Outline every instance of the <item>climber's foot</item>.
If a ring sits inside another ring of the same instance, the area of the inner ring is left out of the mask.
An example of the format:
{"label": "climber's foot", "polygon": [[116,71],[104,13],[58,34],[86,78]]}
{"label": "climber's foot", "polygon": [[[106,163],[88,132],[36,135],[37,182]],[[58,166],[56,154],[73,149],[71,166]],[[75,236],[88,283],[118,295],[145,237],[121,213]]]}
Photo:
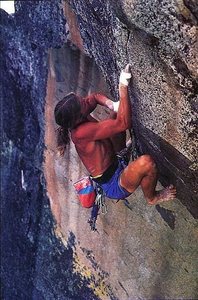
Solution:
{"label": "climber's foot", "polygon": [[168,186],[169,187],[162,189],[164,190],[156,191],[156,192],[155,196],[151,199],[147,199],[149,205],[156,205],[163,202],[167,202],[174,199],[175,197],[176,199],[176,188],[172,185]]}

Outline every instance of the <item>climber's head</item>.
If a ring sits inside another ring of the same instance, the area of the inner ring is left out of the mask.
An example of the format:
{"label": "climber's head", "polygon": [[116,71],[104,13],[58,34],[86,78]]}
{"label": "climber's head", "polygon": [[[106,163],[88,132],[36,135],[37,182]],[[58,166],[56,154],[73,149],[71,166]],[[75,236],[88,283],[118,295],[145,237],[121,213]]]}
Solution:
{"label": "climber's head", "polygon": [[55,118],[56,123],[63,128],[71,129],[71,128],[75,127],[76,123],[76,122],[81,116],[81,109],[80,100],[78,96],[73,93],[70,93],[64,97],[61,101],[59,101],[55,108],[54,112]]}
{"label": "climber's head", "polygon": [[70,138],[69,129],[73,129],[76,126],[81,122],[83,118],[81,112],[81,110],[80,97],[79,97],[73,93],[69,93],[69,94],[65,96],[62,100],[58,102],[55,108],[54,113],[56,123],[60,126],[57,130],[58,132],[57,139],[58,149],[61,155],[63,155],[65,151],[66,147],[66,145],[70,143]]}

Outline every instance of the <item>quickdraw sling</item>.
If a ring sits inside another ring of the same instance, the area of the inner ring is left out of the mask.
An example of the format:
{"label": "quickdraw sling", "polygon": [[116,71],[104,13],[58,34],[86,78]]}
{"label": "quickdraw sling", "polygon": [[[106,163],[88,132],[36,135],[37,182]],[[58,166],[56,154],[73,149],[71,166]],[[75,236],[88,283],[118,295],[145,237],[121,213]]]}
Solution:
{"label": "quickdraw sling", "polygon": [[100,209],[102,214],[106,214],[107,212],[107,206],[105,202],[105,195],[101,187],[96,183],[95,182],[96,199],[91,211],[91,216],[88,222],[90,226],[92,231],[96,231],[96,222],[99,211]]}

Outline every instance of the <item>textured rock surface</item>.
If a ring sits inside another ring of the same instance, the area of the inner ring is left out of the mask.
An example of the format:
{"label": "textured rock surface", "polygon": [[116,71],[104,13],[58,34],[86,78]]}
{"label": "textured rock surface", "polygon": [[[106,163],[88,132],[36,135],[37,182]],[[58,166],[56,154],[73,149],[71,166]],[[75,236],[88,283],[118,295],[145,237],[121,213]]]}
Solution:
{"label": "textured rock surface", "polygon": [[[10,17],[0,9],[1,48],[0,57],[3,104],[2,125],[2,199],[1,210],[2,216],[1,255],[2,299],[10,300],[21,299],[64,299],[117,299],[121,300],[152,299],[197,299],[197,224],[194,218],[198,215],[194,202],[195,170],[194,117],[196,89],[196,73],[194,33],[197,15],[196,1],[178,1],[173,4],[163,2],[163,9],[157,10],[156,3],[150,4],[138,1],[102,1],[63,1],[62,5],[68,21],[66,25],[60,1],[17,1],[16,14]],[[72,183],[85,172],[72,145],[63,160],[55,152],[55,126],[53,118],[53,111],[56,101],[72,89],[83,95],[95,89],[111,94],[111,98],[117,99],[117,85],[120,68],[128,61],[133,65],[134,83],[131,87],[131,99],[134,105],[134,124],[138,150],[153,153],[165,178],[175,181],[180,191],[178,200],[152,208],[146,206],[140,190],[130,197],[127,203],[108,201],[108,215],[100,215],[98,222],[98,233],[90,233],[87,221],[90,212],[80,207],[73,190]],[[185,39],[185,45],[177,32],[171,32],[177,19]],[[45,174],[47,186],[43,175],[44,123],[46,148],[45,155]],[[78,18],[82,41],[76,27],[75,14]],[[48,72],[48,48],[61,48],[50,50],[50,63]],[[75,13],[71,12],[67,2],[72,4]],[[100,73],[107,81],[109,93]],[[65,30],[70,40],[63,44],[66,37]],[[179,7],[185,16],[177,14]],[[162,14],[167,16],[168,20],[164,23]],[[50,207],[55,219],[54,223]],[[46,191],[50,201],[49,205]]]}
{"label": "textured rock surface", "polygon": [[11,17],[4,11],[0,9],[1,50],[0,55],[1,70],[0,74],[2,106],[2,126],[1,130],[2,144],[1,179],[1,222],[2,226],[1,241],[1,299],[9,300],[22,299],[77,299],[80,293],[83,299],[97,299],[89,287],[89,280],[79,277],[78,270],[74,270],[73,263],[75,259],[75,238],[73,234],[69,234],[69,238],[64,245],[54,233],[53,227],[54,223],[46,195],[45,184],[42,167],[44,144],[44,108],[46,89],[47,73],[48,47],[59,47],[66,36],[65,32],[63,12],[60,8],[60,1],[47,2],[43,1],[22,1],[17,3],[17,13]]}

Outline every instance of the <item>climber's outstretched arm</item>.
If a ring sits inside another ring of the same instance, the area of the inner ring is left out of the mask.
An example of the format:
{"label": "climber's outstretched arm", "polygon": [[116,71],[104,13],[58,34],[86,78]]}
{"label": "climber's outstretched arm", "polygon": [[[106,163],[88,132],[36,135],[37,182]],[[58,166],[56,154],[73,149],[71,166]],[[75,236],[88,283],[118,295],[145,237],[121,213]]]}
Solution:
{"label": "climber's outstretched arm", "polygon": [[122,132],[127,129],[131,128],[131,107],[129,98],[128,93],[128,86],[127,86],[131,76],[130,70],[129,69],[121,71],[119,87],[120,102],[116,118],[112,119],[104,120],[97,123],[93,122],[89,122],[81,124],[75,131],[75,136],[78,141],[83,140],[90,140],[88,141],[100,140],[110,138],[114,135]]}

